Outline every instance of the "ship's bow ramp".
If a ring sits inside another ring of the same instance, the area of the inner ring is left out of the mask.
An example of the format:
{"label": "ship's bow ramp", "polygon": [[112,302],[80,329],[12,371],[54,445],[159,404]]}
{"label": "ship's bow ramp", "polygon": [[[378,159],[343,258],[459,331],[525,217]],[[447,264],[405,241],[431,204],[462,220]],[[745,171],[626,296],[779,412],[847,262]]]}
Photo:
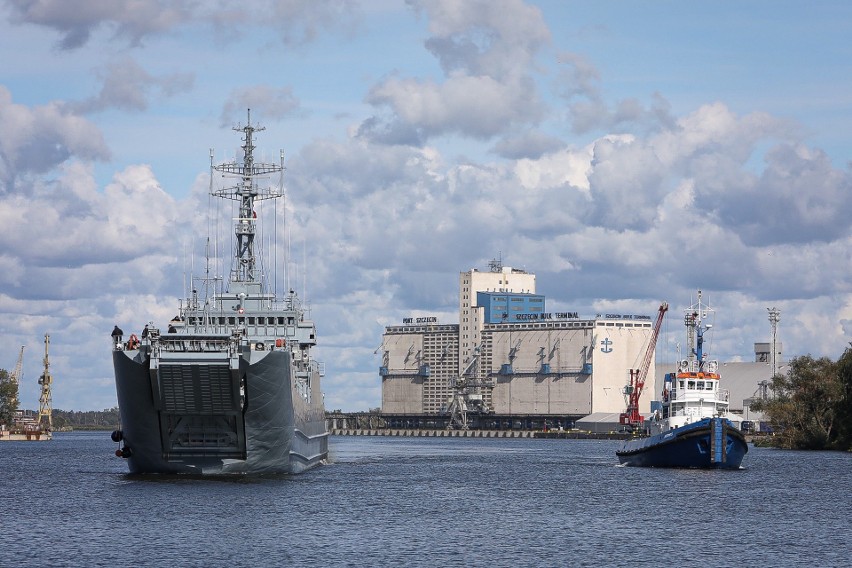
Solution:
{"label": "ship's bow ramp", "polygon": [[246,438],[243,414],[243,397],[239,365],[238,345],[228,337],[181,336],[180,338],[162,338],[155,347],[150,368],[150,375],[155,401],[159,406],[160,428],[164,458],[168,460],[179,460],[184,457],[202,457],[240,459],[246,459]]}

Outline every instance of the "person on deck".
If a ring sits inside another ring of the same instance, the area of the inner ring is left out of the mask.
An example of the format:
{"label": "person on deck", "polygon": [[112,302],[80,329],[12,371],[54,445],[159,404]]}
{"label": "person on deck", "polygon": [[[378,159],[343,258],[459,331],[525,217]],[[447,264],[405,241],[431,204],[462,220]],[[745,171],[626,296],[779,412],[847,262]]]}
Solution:
{"label": "person on deck", "polygon": [[123,331],[116,325],[113,330],[111,334],[112,339],[114,347],[118,347],[122,344],[123,336]]}

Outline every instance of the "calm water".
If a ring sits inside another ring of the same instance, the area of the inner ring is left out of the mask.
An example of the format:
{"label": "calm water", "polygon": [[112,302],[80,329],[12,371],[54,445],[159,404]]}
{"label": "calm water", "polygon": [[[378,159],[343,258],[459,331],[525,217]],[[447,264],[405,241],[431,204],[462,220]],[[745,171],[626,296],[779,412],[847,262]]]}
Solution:
{"label": "calm water", "polygon": [[129,476],[107,433],[64,433],[49,443],[0,442],[0,567],[23,566],[625,566],[645,563],[670,566],[846,566],[849,560],[852,511],[852,454],[808,453],[750,448],[742,470],[734,472],[617,468],[614,441],[332,437],[331,446],[334,463],[295,477],[216,479]]}

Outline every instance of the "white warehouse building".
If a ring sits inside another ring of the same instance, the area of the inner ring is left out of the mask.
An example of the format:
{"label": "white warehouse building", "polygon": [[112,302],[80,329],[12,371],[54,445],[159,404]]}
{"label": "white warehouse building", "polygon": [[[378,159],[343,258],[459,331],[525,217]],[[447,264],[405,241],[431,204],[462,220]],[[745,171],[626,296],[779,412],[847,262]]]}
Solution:
{"label": "white warehouse building", "polygon": [[[622,413],[626,406],[624,389],[630,380],[630,369],[638,368],[644,357],[653,329],[653,319],[647,315],[623,314],[604,314],[582,319],[577,312],[548,311],[545,296],[536,294],[535,275],[495,262],[487,273],[475,269],[459,274],[459,324],[444,324],[431,317],[409,318],[402,325],[386,327],[382,343],[382,414],[395,416],[445,414],[452,395],[451,385],[459,376],[479,385],[485,410],[496,420],[503,416],[535,416],[574,419],[597,413]],[[652,356],[645,387],[647,393],[656,393],[654,361]],[[640,412],[649,413],[651,396],[642,396]]]}

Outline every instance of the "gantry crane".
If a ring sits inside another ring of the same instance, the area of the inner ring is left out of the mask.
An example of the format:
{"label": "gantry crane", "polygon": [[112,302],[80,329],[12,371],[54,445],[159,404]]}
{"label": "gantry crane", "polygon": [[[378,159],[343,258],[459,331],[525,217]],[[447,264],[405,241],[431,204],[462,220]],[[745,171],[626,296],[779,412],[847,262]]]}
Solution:
{"label": "gantry crane", "polygon": [[52,378],[49,367],[49,336],[46,332],[44,343],[45,343],[44,366],[44,371],[38,381],[41,389],[39,412],[36,424],[38,428],[49,435],[52,431],[52,397],[51,390]]}
{"label": "gantry crane", "polygon": [[448,430],[454,429],[469,430],[468,413],[487,414],[492,412],[484,400],[484,390],[493,387],[493,383],[487,379],[483,379],[478,376],[478,365],[482,345],[476,347],[469,363],[464,372],[458,376],[450,379],[449,384],[451,393],[445,413],[450,414],[450,419],[447,425]]}
{"label": "gantry crane", "polygon": [[630,383],[625,387],[623,392],[627,399],[627,406],[626,411],[620,415],[620,424],[628,426],[634,430],[641,428],[644,418],[639,413],[639,400],[645,384],[651,361],[654,355],[656,344],[664,315],[668,309],[668,302],[663,302],[660,306],[641,366],[637,369],[630,369]]}
{"label": "gantry crane", "polygon": [[18,394],[18,390],[22,373],[23,355],[25,346],[21,346],[18,359],[17,360],[16,365],[10,377],[11,382],[15,385],[14,399],[11,401],[13,409],[17,409]]}

